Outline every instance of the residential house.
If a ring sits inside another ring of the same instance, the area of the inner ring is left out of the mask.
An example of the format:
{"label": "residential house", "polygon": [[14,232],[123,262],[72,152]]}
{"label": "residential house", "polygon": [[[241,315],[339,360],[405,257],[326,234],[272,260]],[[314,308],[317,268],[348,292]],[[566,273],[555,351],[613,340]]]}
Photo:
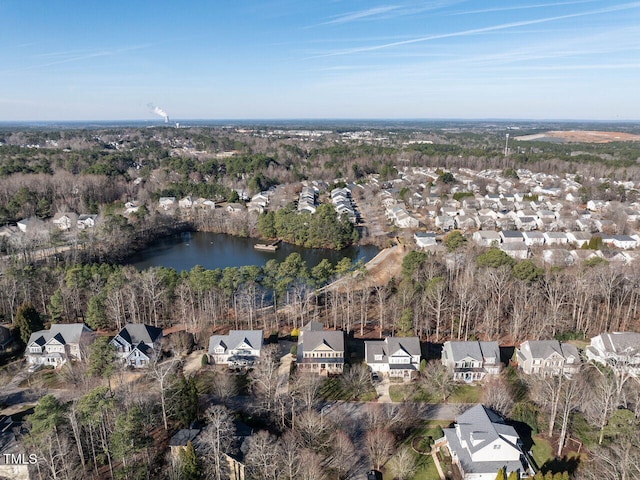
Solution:
{"label": "residential house", "polygon": [[391,377],[397,377],[408,380],[418,372],[421,356],[420,343],[418,337],[388,337],[383,341],[365,341],[365,360],[370,369],[374,372],[386,373]]}
{"label": "residential house", "polygon": [[414,235],[414,239],[418,248],[427,248],[432,247],[436,245],[436,234],[433,232],[416,232]]}
{"label": "residential house", "polygon": [[518,243],[503,243],[498,246],[498,248],[514,259],[519,259],[523,260],[528,258],[529,254],[529,247],[523,242]]}
{"label": "residential house", "polygon": [[116,356],[121,359],[124,364],[136,368],[140,368],[145,367],[151,363],[160,350],[160,342],[162,338],[162,329],[143,324],[126,324],[114,338],[110,342],[116,350]]}
{"label": "residential house", "polygon": [[298,369],[302,372],[308,372],[317,373],[322,375],[335,374],[339,374],[343,373],[345,349],[344,335],[342,331],[329,331],[323,330],[322,324],[313,321],[300,328],[298,340],[297,357],[297,363]]}
{"label": "residential house", "polygon": [[88,228],[94,228],[96,224],[97,215],[93,214],[81,214],[77,220],[77,228],[81,230]]}
{"label": "residential house", "polygon": [[563,245],[568,243],[569,241],[566,233],[562,232],[544,232],[545,244],[550,245]]}
{"label": "residential house", "polygon": [[125,207],[124,214],[127,215],[137,212],[139,209],[141,207],[134,202],[129,201],[125,203]]}
{"label": "residential house", "polygon": [[523,232],[523,236],[525,245],[529,246],[540,245],[544,245],[544,236],[542,232],[536,231],[526,231],[528,232]]}
{"label": "residential house", "polygon": [[569,376],[577,372],[581,363],[580,357],[576,347],[567,343],[561,343],[556,340],[543,340],[539,341],[525,341],[516,350],[516,358],[518,363],[518,367],[526,374],[530,374],[546,376],[563,374]]}
{"label": "residential house", "polygon": [[160,197],[159,200],[159,207],[166,211],[174,207],[176,202],[176,198],[174,197]]}
{"label": "residential house", "polygon": [[442,364],[448,368],[451,372],[454,380],[458,380],[469,382],[482,380],[487,375],[494,375],[499,374],[501,368],[499,347],[497,342],[461,341],[448,341],[444,343],[442,351]]}
{"label": "residential house", "polygon": [[194,206],[194,202],[191,196],[189,195],[179,200],[178,203],[179,208],[184,209],[189,209],[193,207]]}
{"label": "residential house", "polygon": [[453,464],[457,465],[464,480],[495,480],[498,472],[503,468],[508,476],[513,472],[517,472],[518,478],[531,478],[535,473],[534,468],[523,451],[523,443],[513,426],[508,426],[499,415],[483,405],[476,405],[457,417],[453,428],[443,429],[444,437],[436,442],[436,445],[442,445],[450,452]]}
{"label": "residential house", "polygon": [[212,335],[209,340],[208,354],[212,363],[217,364],[223,364],[231,366],[244,367],[252,366],[258,360],[260,356],[264,338],[262,330],[232,330],[226,335]]}
{"label": "residential house", "polygon": [[[634,249],[637,245],[637,241],[632,237],[628,235],[611,235],[610,240],[604,243],[610,243],[615,247],[622,249]],[[604,242],[604,237],[602,241]]]}
{"label": "residential house", "polygon": [[94,340],[93,331],[87,327],[84,323],[74,323],[72,324],[53,324],[49,330],[43,330],[32,333],[27,343],[25,354],[28,363],[32,365],[35,364],[50,365],[58,367],[70,360],[83,360],[86,355],[85,347]]}
{"label": "residential house", "polygon": [[451,230],[455,228],[455,223],[454,218],[448,215],[442,215],[436,217],[435,222],[436,227],[446,232]]}
{"label": "residential house", "polygon": [[180,457],[180,453],[185,450],[190,441],[195,448],[194,444],[201,430],[197,428],[180,429],[172,436],[169,442],[170,452],[171,456],[174,461],[178,460]]}
{"label": "residential house", "polygon": [[242,212],[244,208],[242,204],[238,203],[228,203],[226,207],[226,211],[231,214],[236,214]]}
{"label": "residential house", "polygon": [[481,230],[473,233],[472,238],[475,243],[479,245],[488,247],[494,245],[501,244],[501,237],[499,233],[494,231],[488,230]]}
{"label": "residential house", "polygon": [[313,214],[316,210],[316,194],[315,190],[311,187],[303,187],[299,196],[298,205],[298,211],[303,212],[307,212]]}
{"label": "residential house", "polygon": [[590,344],[585,350],[588,359],[609,366],[613,369],[622,372],[626,372],[636,377],[640,376],[640,333],[634,332],[614,332],[610,333],[604,333],[591,338]]}
{"label": "residential house", "polygon": [[567,235],[568,242],[573,244],[579,248],[584,245],[588,244],[591,238],[591,234],[586,232],[578,231],[574,232],[566,232],[566,237]]}
{"label": "residential house", "polygon": [[499,232],[502,243],[524,243],[524,238],[523,233],[516,230],[503,230]]}
{"label": "residential house", "polygon": [[574,264],[575,258],[569,251],[565,249],[555,248],[548,248],[542,251],[542,256],[543,262],[551,266],[564,267],[570,266]]}
{"label": "residential house", "polygon": [[515,220],[516,227],[523,231],[527,231],[536,230],[539,226],[535,217],[531,216],[522,216],[524,217],[517,216]]}
{"label": "residential house", "polygon": [[70,212],[57,212],[52,219],[52,223],[56,226],[62,231],[67,231],[77,224],[78,217],[76,213]]}

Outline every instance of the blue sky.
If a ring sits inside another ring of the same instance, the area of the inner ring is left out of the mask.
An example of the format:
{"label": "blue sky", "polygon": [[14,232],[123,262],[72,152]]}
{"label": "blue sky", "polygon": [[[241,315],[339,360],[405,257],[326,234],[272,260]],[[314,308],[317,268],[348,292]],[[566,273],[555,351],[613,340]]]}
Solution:
{"label": "blue sky", "polygon": [[148,105],[160,106],[173,119],[385,118],[491,118],[640,120],[640,2],[605,0],[543,0],[481,1],[437,0],[415,1],[266,0],[102,1],[0,0],[0,121],[159,119]]}

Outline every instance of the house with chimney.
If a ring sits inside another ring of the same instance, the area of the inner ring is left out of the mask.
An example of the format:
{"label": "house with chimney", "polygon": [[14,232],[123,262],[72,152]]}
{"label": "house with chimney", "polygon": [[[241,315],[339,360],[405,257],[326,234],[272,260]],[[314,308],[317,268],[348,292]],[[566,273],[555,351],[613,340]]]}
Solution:
{"label": "house with chimney", "polygon": [[161,329],[151,326],[143,324],[126,324],[114,338],[109,342],[116,349],[116,356],[121,359],[125,365],[135,368],[142,368],[148,366],[156,357],[160,351],[160,344],[163,334]]}

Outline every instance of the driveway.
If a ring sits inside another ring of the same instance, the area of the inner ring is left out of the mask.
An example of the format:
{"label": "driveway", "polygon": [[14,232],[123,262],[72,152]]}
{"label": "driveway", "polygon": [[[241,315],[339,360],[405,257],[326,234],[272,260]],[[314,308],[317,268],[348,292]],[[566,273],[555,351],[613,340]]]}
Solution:
{"label": "driveway", "polygon": [[389,394],[390,382],[389,378],[385,376],[381,376],[380,380],[376,383],[374,383],[375,389],[378,397],[377,400],[380,403],[391,403],[392,401]]}
{"label": "driveway", "polygon": [[288,353],[281,358],[281,359],[277,374],[278,374],[278,380],[277,395],[283,395],[288,393],[289,379],[291,364],[293,360],[293,355],[290,353]]}

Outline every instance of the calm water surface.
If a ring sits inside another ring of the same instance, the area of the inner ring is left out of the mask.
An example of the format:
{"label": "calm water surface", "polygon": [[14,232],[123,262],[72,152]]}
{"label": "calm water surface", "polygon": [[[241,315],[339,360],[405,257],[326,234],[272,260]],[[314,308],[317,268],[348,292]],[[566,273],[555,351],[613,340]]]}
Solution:
{"label": "calm water surface", "polygon": [[270,259],[281,261],[294,252],[298,252],[306,263],[309,269],[317,264],[325,257],[334,264],[344,257],[354,260],[362,259],[366,262],[375,256],[380,251],[377,247],[369,245],[349,247],[340,251],[324,249],[309,249],[284,243],[280,243],[280,248],[275,252],[268,252],[258,251],[253,248],[254,244],[264,242],[256,239],[236,237],[230,235],[205,232],[186,232],[161,239],[143,250],[132,255],[125,263],[132,265],[139,269],[157,266],[172,268],[178,271],[191,270],[195,265],[200,265],[206,269],[211,269],[252,265],[262,266]]}

